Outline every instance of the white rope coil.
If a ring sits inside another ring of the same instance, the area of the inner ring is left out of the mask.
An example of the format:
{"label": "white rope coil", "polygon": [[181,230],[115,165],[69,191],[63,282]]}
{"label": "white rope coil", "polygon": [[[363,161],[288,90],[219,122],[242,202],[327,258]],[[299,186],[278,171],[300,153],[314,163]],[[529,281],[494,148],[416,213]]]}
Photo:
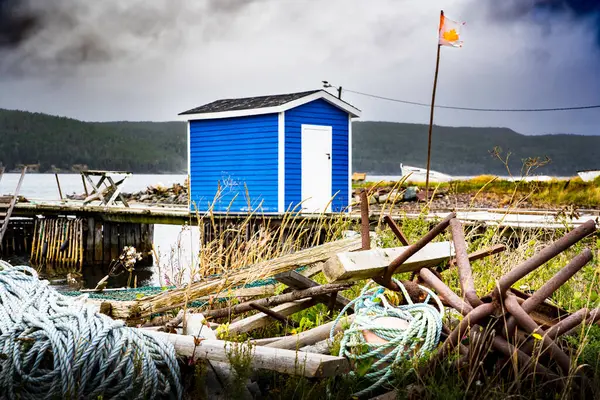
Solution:
{"label": "white rope coil", "polygon": [[173,346],[148,335],[137,329],[126,327],[122,321],[117,321],[96,312],[93,307],[85,304],[85,296],[75,298],[63,296],[50,287],[48,281],[40,281],[35,270],[26,266],[14,267],[0,260],[0,393],[8,399],[50,399],[57,398],[80,399],[86,398],[127,399],[182,398],[180,374]]}
{"label": "white rope coil", "polygon": [[[390,304],[384,293],[386,289],[377,285],[373,287],[374,282],[366,283],[359,296],[346,305],[335,321],[330,333],[330,341],[334,340],[335,327],[349,308],[354,306],[355,317],[349,329],[345,330],[340,345],[339,356],[347,357],[356,363],[365,360],[375,360],[364,377],[374,383],[370,386],[354,395],[360,397],[384,385],[389,379],[393,372],[391,366],[413,357],[423,357],[436,348],[439,343],[442,327],[442,321],[444,314],[444,308],[439,298],[427,288],[418,286],[429,295],[424,303],[414,304],[401,282],[393,280],[400,287],[407,305],[394,306]],[[401,319],[407,322],[407,327],[403,329],[389,327],[377,323],[377,319],[383,317],[393,317]],[[369,331],[385,341],[385,343],[369,343],[365,338],[365,331]],[[438,305],[438,309],[428,304],[430,297]]]}

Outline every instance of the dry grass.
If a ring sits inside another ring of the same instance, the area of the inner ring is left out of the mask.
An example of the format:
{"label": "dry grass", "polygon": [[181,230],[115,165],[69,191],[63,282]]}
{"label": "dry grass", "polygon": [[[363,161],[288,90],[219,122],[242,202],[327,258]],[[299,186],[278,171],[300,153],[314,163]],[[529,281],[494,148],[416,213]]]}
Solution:
{"label": "dry grass", "polygon": [[[553,383],[535,379],[510,358],[497,365],[487,365],[482,357],[489,349],[492,332],[484,332],[480,340],[469,344],[472,355],[465,368],[458,370],[451,360],[432,369],[425,375],[417,375],[415,365],[427,360],[414,360],[398,367],[395,381],[390,384],[399,390],[399,399],[416,395],[420,398],[470,399],[479,398],[493,399],[508,398],[581,398],[585,395],[598,396],[595,383],[600,381],[600,330],[597,326],[580,328],[574,336],[564,338],[560,343],[572,358],[574,364],[565,388],[559,388]],[[212,290],[227,290],[220,283],[213,286],[208,278],[212,273],[233,278],[240,275],[248,265],[264,262],[307,246],[340,239],[346,229],[359,229],[342,214],[332,219],[321,216],[312,224],[296,221],[294,212],[287,213],[280,226],[272,226],[266,218],[257,226],[252,226],[255,215],[251,214],[238,226],[222,226],[213,212],[196,215],[199,226],[208,225],[215,235],[202,248],[196,265],[189,269],[190,280],[206,282],[206,293]],[[570,229],[567,223],[562,231],[531,230],[527,231],[509,231],[497,228],[470,229],[465,233],[470,252],[500,243],[509,244],[509,251],[472,263],[475,285],[480,296],[490,293],[501,276]],[[595,259],[552,295],[551,302],[571,312],[585,307],[592,308],[600,306],[600,285],[598,281],[598,258]],[[347,395],[347,389],[359,387],[363,384],[359,379],[351,382],[345,377],[313,385],[300,378],[275,377],[277,398],[306,398],[334,393]],[[598,245],[596,237],[590,237],[570,248],[518,282],[515,286],[526,291],[538,289],[587,246],[597,255]],[[534,198],[540,187],[499,181],[491,177],[477,177],[459,190],[473,190],[487,193],[497,191],[507,194],[517,193],[518,197]],[[336,316],[320,305],[296,314],[292,318],[301,324],[301,330],[329,321]],[[431,226],[423,214],[419,219],[403,220],[402,229],[411,242],[424,235]],[[389,247],[401,245],[388,228],[380,223],[376,230],[380,247]],[[460,290],[456,269],[447,269],[442,274],[445,283],[459,294]],[[271,327],[253,334],[255,338],[289,333],[278,322]],[[584,371],[593,389],[585,393],[580,392],[580,381],[575,379],[579,371]],[[360,282],[342,294],[353,299],[364,283]],[[262,278],[265,274],[255,270],[254,276],[244,276],[244,282]],[[557,192],[559,183],[550,181],[546,186],[550,192]],[[187,285],[186,302],[196,296]],[[440,241],[451,239],[447,232],[435,239]],[[584,184],[591,193],[596,191],[595,187]],[[228,281],[228,285],[241,282],[236,278]],[[323,276],[315,276],[316,281],[324,282]],[[231,340],[246,340],[247,336],[243,336]],[[396,187],[401,187],[403,183],[395,183]],[[497,369],[506,366],[502,373]],[[407,275],[399,278],[409,279]]]}

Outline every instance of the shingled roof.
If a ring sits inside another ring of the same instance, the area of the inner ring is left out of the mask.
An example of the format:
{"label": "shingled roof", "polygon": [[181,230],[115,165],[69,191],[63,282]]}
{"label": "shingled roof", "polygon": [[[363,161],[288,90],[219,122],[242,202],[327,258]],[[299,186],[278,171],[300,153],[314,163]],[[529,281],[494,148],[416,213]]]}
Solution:
{"label": "shingled roof", "polygon": [[356,117],[360,116],[360,110],[342,100],[337,98],[327,91],[321,89],[294,93],[244,98],[218,100],[178,114],[187,119],[189,115],[194,115],[193,119],[201,119],[224,118],[229,117],[283,112],[287,110],[318,99],[322,99],[339,108],[349,113],[352,117]]}
{"label": "shingled roof", "polygon": [[178,115],[197,114],[210,113],[245,110],[272,107],[277,107],[313,94],[322,91],[320,90],[312,90],[303,92],[284,94],[253,97],[233,99],[224,99],[215,101],[198,107],[181,113]]}

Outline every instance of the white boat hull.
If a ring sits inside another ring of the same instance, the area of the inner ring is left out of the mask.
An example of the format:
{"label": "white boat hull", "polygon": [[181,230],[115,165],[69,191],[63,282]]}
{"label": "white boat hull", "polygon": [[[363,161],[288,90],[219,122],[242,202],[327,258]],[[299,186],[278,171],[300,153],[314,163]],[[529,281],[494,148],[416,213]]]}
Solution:
{"label": "white boat hull", "polygon": [[586,171],[578,171],[578,174],[581,179],[585,182],[590,182],[600,176],[600,170],[590,170]]}

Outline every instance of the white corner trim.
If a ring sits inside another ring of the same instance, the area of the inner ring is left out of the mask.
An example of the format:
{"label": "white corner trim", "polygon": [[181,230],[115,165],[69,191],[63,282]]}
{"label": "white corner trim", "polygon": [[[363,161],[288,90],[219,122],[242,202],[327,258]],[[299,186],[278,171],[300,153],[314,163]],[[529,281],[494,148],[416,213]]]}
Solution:
{"label": "white corner trim", "polygon": [[348,113],[352,117],[360,117],[361,111],[356,108],[325,91],[322,90],[294,101],[289,102],[281,106],[232,111],[194,114],[189,114],[179,115],[178,119],[183,121],[196,120],[214,119],[229,118],[245,116],[260,115],[284,112],[288,110],[319,99],[322,99]]}
{"label": "white corner trim", "polygon": [[278,212],[282,213],[285,212],[285,112],[280,112],[278,118]]}
{"label": "white corner trim", "polygon": [[191,123],[189,120],[187,123],[187,144],[188,172],[187,176],[188,180],[188,210],[191,209],[191,174]]}
{"label": "white corner trim", "polygon": [[352,176],[353,172],[352,167],[352,117],[353,116],[349,115],[348,122],[348,212],[352,211],[353,196],[352,185]]}

